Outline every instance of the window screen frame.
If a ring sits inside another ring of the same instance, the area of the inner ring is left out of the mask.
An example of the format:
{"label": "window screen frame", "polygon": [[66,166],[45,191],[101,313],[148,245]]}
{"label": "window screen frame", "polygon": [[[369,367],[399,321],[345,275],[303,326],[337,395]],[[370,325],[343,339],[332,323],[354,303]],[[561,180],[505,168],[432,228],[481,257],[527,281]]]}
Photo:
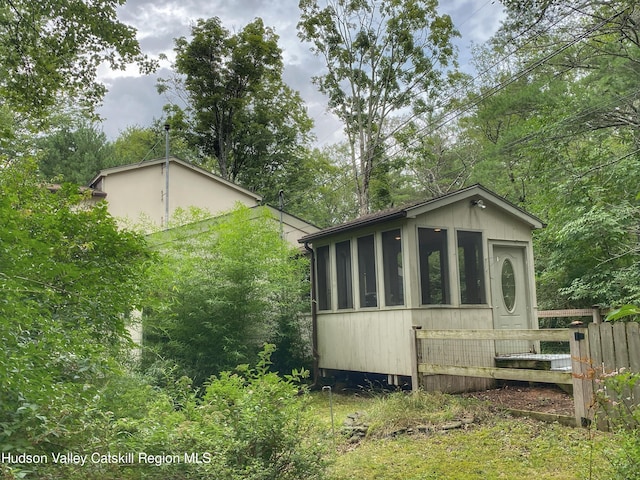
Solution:
{"label": "window screen frame", "polygon": [[317,306],[318,311],[328,311],[332,310],[332,306],[331,255],[330,245],[323,245],[316,248],[316,262]]}
{"label": "window screen frame", "polygon": [[353,266],[351,244],[352,246],[351,238],[334,243],[336,262],[336,286],[337,310],[354,309],[353,292]]}
{"label": "window screen frame", "polygon": [[[378,272],[377,245],[377,237],[375,233],[371,233],[356,238],[358,272],[359,308],[376,308],[379,306],[378,291],[378,280],[377,276]],[[370,241],[370,247],[368,244],[366,250],[363,248],[363,240]],[[373,266],[372,271],[369,267]]]}
{"label": "window screen frame", "polygon": [[[405,306],[405,287],[404,254],[402,228],[398,227],[380,232],[382,249],[382,260],[384,292],[384,303],[385,307],[396,307]],[[399,247],[390,249],[388,246]],[[389,241],[392,237],[393,241]],[[398,274],[401,270],[402,274]]]}
{"label": "window screen frame", "polygon": [[[459,295],[460,305],[487,305],[487,284],[485,264],[485,254],[486,248],[484,234],[482,231],[464,229],[456,229],[456,250],[458,277]],[[471,262],[469,262],[467,257],[471,257]],[[469,241],[473,236],[474,242]]]}
{"label": "window screen frame", "polygon": [[[425,226],[418,225],[416,233],[418,261],[419,269],[418,273],[420,289],[420,302],[422,306],[452,306],[450,281],[451,281],[449,253],[449,229],[443,227]],[[431,288],[432,285],[437,285],[432,276],[434,266],[436,267],[440,288]],[[437,252],[440,255],[435,266],[430,262],[431,258],[431,254]],[[431,239],[425,238],[423,233],[431,232]],[[439,236],[440,241],[429,243],[428,240],[437,240]],[[440,247],[436,249],[429,249],[430,246],[436,246]],[[425,256],[426,251],[430,255]],[[436,299],[441,301],[432,301]]]}

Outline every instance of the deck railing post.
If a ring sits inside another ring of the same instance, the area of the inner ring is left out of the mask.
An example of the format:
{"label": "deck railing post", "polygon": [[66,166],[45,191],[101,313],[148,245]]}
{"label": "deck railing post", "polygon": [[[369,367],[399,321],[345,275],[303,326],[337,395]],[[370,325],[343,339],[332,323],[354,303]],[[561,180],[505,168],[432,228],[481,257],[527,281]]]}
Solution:
{"label": "deck railing post", "polygon": [[589,348],[589,339],[588,330],[579,322],[575,322],[569,330],[570,335],[569,339],[572,368],[573,388],[573,392],[576,422],[577,426],[588,427],[591,423],[594,416],[593,370]]}
{"label": "deck railing post", "polygon": [[418,365],[419,361],[418,354],[418,341],[417,337],[416,332],[422,328],[421,326],[417,326],[413,325],[410,334],[410,348],[412,388],[412,392],[417,392],[420,386],[419,383],[419,378]]}

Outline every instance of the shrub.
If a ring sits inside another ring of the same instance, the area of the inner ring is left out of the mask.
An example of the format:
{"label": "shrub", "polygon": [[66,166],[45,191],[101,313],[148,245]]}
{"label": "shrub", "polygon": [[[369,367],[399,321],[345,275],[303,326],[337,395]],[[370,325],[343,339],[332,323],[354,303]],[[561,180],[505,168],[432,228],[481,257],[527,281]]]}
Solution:
{"label": "shrub", "polygon": [[234,372],[224,372],[209,379],[199,397],[187,377],[183,377],[161,392],[145,397],[150,391],[126,394],[128,399],[138,398],[144,401],[147,415],[139,416],[140,409],[132,406],[131,415],[112,421],[112,450],[119,447],[123,450],[170,457],[177,456],[182,461],[163,465],[137,465],[120,469],[112,478],[138,478],[170,480],[189,479],[251,480],[319,479],[324,476],[324,445],[314,440],[316,436],[305,412],[311,400],[300,382],[308,372],[294,372],[284,378],[269,370],[274,345],[267,345],[260,353],[256,367],[241,366]]}
{"label": "shrub", "polygon": [[275,373],[269,371],[270,357],[275,347],[268,344],[259,355],[260,359],[254,369],[243,368],[237,373],[225,373],[211,379],[204,396],[203,410],[209,418],[218,420],[226,442],[220,451],[227,476],[218,478],[274,479],[321,478],[323,470],[322,446],[313,440],[314,435],[310,435],[311,427],[303,413],[310,399],[298,383],[308,372],[295,372],[283,379]]}
{"label": "shrub", "polygon": [[226,216],[158,236],[156,240],[164,263],[157,265],[150,283],[156,282],[158,301],[154,308],[145,308],[143,365],[148,368],[158,361],[169,360],[179,366],[179,374],[187,375],[199,387],[212,375],[244,363],[255,363],[263,343],[276,343],[279,348],[278,367],[297,368],[305,361],[306,347],[300,321],[301,315],[310,307],[305,297],[309,290],[307,275],[308,261],[281,238],[277,224],[266,209],[253,210],[239,206]]}
{"label": "shrub", "polygon": [[605,374],[599,380],[601,387],[596,393],[596,397],[600,410],[610,429],[620,439],[621,451],[612,457],[612,464],[618,478],[626,480],[640,479],[640,374],[622,369],[616,372]]}

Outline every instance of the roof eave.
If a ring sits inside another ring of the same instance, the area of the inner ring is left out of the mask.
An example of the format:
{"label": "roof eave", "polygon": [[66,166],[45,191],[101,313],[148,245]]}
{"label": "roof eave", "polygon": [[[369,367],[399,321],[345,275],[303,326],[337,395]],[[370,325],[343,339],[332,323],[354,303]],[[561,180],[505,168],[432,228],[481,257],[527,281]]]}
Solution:
{"label": "roof eave", "polygon": [[338,225],[334,227],[330,227],[319,232],[304,236],[297,241],[300,243],[308,243],[322,238],[331,236],[368,226],[374,225],[406,217],[406,210],[401,210],[399,211],[395,211],[387,215],[383,215],[372,218],[366,218],[359,221],[356,220],[345,224]]}
{"label": "roof eave", "polygon": [[[181,165],[186,168],[191,170],[196,173],[206,176],[211,179],[214,180],[254,198],[257,203],[261,203],[264,197],[240,185],[236,184],[202,168],[173,156],[171,156],[168,161]],[[89,187],[93,187],[100,179],[110,175],[153,166],[166,163],[167,158],[159,158],[130,164],[107,168],[100,171],[89,183]]]}

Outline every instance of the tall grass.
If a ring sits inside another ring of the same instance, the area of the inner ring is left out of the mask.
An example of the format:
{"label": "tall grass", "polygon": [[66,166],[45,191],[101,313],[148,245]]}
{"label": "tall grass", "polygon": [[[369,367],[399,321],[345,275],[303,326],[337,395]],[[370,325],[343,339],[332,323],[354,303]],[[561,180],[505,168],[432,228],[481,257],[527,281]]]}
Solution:
{"label": "tall grass", "polygon": [[435,392],[428,393],[420,391],[415,393],[397,392],[379,396],[373,401],[362,418],[363,422],[369,425],[369,436],[384,437],[402,430],[423,426],[437,429],[441,424],[457,420],[465,420],[465,423],[470,423],[477,418],[485,418],[488,414],[488,405],[477,400]]}

